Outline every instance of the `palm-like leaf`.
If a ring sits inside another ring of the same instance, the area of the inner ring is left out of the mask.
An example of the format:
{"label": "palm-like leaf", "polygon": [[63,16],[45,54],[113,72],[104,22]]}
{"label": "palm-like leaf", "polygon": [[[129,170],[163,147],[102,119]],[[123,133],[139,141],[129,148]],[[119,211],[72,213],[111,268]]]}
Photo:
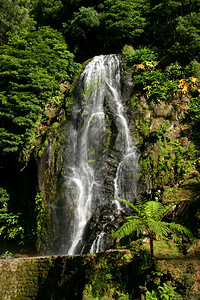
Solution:
{"label": "palm-like leaf", "polygon": [[155,220],[161,220],[165,215],[172,207],[178,203],[179,202],[174,203],[174,202],[166,206],[165,207],[162,203],[155,201],[149,201],[144,204],[144,209],[146,216],[153,218]]}

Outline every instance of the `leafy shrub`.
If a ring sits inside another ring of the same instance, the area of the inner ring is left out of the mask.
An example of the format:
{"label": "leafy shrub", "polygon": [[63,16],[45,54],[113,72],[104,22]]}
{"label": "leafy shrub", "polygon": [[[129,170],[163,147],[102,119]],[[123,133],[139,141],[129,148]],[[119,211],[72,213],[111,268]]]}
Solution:
{"label": "leafy shrub", "polygon": [[3,153],[12,152],[17,152],[21,159],[25,154],[27,149],[34,148],[36,141],[36,129],[42,121],[44,123],[47,117],[45,113],[48,103],[55,106],[62,104],[62,95],[59,89],[59,83],[65,80],[70,81],[75,73],[78,65],[73,62],[73,54],[67,50],[67,46],[61,34],[54,30],[48,27],[43,27],[38,30],[27,33],[23,33],[19,36],[11,35],[8,44],[0,47],[1,60],[0,67],[0,85],[1,89],[0,98],[1,107],[0,118],[1,125],[0,132],[0,147]]}
{"label": "leafy shrub", "polygon": [[134,49],[131,45],[125,45],[122,50],[122,52],[123,58],[127,60],[128,61],[130,61],[131,57],[135,54],[136,51]]}
{"label": "leafy shrub", "polygon": [[182,140],[164,140],[162,141],[160,137],[159,140],[154,144],[154,149],[148,158],[141,159],[140,164],[142,168],[145,178],[145,182],[149,183],[149,188],[157,189],[158,187],[168,185],[172,185],[176,183],[184,178],[186,174],[190,173],[194,168],[194,162],[196,158],[196,153],[197,153],[193,144],[191,144],[184,146],[181,144]]}
{"label": "leafy shrub", "polygon": [[20,223],[20,219],[21,215],[20,213],[16,214],[9,212],[9,210],[8,206],[10,197],[6,190],[1,187],[0,188],[0,237],[2,238],[11,239],[16,238],[16,237],[22,241],[23,239],[24,233],[24,229]]}
{"label": "leafy shrub", "polygon": [[135,64],[142,64],[146,62],[154,62],[154,64],[158,61],[158,57],[157,53],[153,50],[149,48],[145,47],[139,47],[129,58],[129,60],[132,65]]}
{"label": "leafy shrub", "polygon": [[166,283],[163,283],[163,285],[158,287],[158,291],[152,290],[152,292],[148,291],[146,293],[146,300],[166,300],[181,299],[177,293],[175,292],[175,288],[171,286]]}
{"label": "leafy shrub", "polygon": [[184,72],[182,66],[177,62],[173,63],[170,64],[170,65],[166,67],[166,72],[172,80],[173,79],[178,79],[184,77]]}
{"label": "leafy shrub", "polygon": [[[123,53],[124,57],[132,67],[134,71],[133,73],[135,85],[136,89],[146,96],[146,99],[150,102],[157,103],[161,101],[165,101],[168,97],[170,93],[178,88],[178,80],[176,80],[178,74],[180,77],[179,70],[179,65],[172,65],[164,72],[158,68],[159,62],[158,56],[156,52],[152,49],[145,47],[141,47],[135,51],[131,50],[131,46],[124,46]],[[170,75],[173,74],[173,76]]]}

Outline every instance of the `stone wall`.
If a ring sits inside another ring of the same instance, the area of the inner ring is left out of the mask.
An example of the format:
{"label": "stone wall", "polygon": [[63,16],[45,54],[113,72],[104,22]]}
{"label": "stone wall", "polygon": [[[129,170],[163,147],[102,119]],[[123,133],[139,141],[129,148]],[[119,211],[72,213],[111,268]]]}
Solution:
{"label": "stone wall", "polygon": [[105,265],[107,260],[112,261],[120,261],[126,259],[128,251],[114,251],[100,254],[90,255],[64,256],[53,256],[29,258],[3,259],[0,260],[0,300],[9,300],[34,299],[43,300],[47,299],[52,300],[58,299],[67,300],[83,299],[83,292],[84,288],[87,283],[90,274],[95,273],[95,266],[103,259]]}
{"label": "stone wall", "polygon": [[169,285],[174,286],[178,295],[186,299],[200,299],[200,287],[199,272],[200,262],[199,258],[185,258],[177,260],[165,260],[157,261],[156,265],[151,265],[150,261],[145,258],[141,259],[140,253],[134,255],[128,250],[115,250],[102,253],[72,256],[53,256],[26,258],[6,259],[0,259],[0,300],[22,300],[26,299],[47,300],[64,300],[121,299],[145,299],[147,289],[157,291],[159,286],[167,281]]}
{"label": "stone wall", "polygon": [[[71,257],[73,256],[53,256],[51,257],[21,258],[0,260],[0,283],[1,287],[0,295],[0,299],[4,300],[11,299],[56,299],[52,296],[56,293],[62,296],[60,299],[65,299],[64,294],[67,299],[73,299],[73,293],[70,289],[70,284],[74,284],[73,290],[75,294],[77,287],[75,283],[76,274],[83,263],[83,257],[79,256]],[[68,283],[66,284],[65,291],[63,291],[63,283],[68,277]],[[81,281],[78,284],[80,288],[80,294],[81,292]],[[79,298],[74,295],[74,300]],[[85,280],[84,277],[80,280]],[[77,280],[79,276],[77,273]]]}

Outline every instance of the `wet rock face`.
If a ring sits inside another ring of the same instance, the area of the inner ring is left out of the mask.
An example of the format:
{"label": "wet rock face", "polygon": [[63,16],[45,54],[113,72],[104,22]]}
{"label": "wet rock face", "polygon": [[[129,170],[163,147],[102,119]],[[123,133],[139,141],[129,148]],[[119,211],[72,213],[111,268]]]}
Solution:
{"label": "wet rock face", "polygon": [[132,76],[132,70],[127,68],[128,67],[122,64],[122,69],[121,84],[121,88],[122,98],[124,103],[130,99],[133,92],[134,82]]}
{"label": "wet rock face", "polygon": [[[70,159],[70,140],[66,134],[70,132],[71,128],[70,122],[64,122],[57,132],[51,130],[47,139],[47,143],[43,152],[42,157],[38,161],[38,186],[42,199],[41,208],[43,216],[41,222],[42,228],[37,240],[37,249],[40,254],[49,254],[56,253],[55,250],[59,242],[57,238],[59,235],[60,226],[61,228],[64,224],[62,223],[65,218],[59,217],[67,212],[62,208],[65,207],[65,188],[63,184],[64,180],[64,171],[63,167],[64,159]],[[65,153],[64,151],[65,147],[69,150]]]}
{"label": "wet rock face", "polygon": [[166,119],[171,118],[173,117],[174,113],[172,104],[170,104],[163,102],[164,103],[157,104],[155,105],[153,110],[154,116],[155,117],[162,117]]}
{"label": "wet rock face", "polygon": [[115,241],[112,235],[112,232],[118,229],[122,224],[125,220],[125,218],[128,214],[128,210],[121,210],[105,205],[99,212],[94,214],[88,223],[85,232],[85,243],[83,244],[82,253],[85,254],[87,253],[102,252],[106,249],[114,248]]}
{"label": "wet rock face", "polygon": [[[120,203],[116,198],[124,198],[133,201],[137,193],[137,170],[138,154],[133,137],[129,131],[124,100],[121,93],[122,89],[120,73],[120,62],[118,57],[114,55],[97,57],[90,62],[81,76],[75,94],[75,104],[72,110],[72,122],[67,128],[67,142],[62,144],[62,157],[57,173],[54,201],[49,204],[50,230],[48,239],[50,251],[56,254],[71,254],[101,251],[111,247],[113,242],[110,233],[121,221],[120,211],[122,207]],[[128,82],[124,79],[130,90],[132,84],[129,77]],[[128,97],[129,92],[123,91],[124,98]]]}

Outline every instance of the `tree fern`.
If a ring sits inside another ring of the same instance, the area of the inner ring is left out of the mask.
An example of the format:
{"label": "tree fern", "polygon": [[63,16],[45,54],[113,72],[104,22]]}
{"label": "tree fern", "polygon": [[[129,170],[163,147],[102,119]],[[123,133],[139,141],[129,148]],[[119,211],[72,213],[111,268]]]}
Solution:
{"label": "tree fern", "polygon": [[173,222],[169,223],[162,220],[165,215],[171,208],[175,203],[171,203],[169,206],[165,206],[161,203],[157,201],[152,201],[146,202],[142,204],[138,207],[127,201],[123,199],[118,199],[128,205],[138,214],[127,217],[127,222],[122,225],[114,234],[114,238],[130,235],[133,233],[137,233],[137,238],[141,234],[149,237],[150,241],[151,257],[153,257],[153,241],[156,237],[163,238],[163,237],[168,238],[171,236],[175,242],[179,240],[183,237],[193,238],[193,236],[190,230],[180,224],[177,224]]}

